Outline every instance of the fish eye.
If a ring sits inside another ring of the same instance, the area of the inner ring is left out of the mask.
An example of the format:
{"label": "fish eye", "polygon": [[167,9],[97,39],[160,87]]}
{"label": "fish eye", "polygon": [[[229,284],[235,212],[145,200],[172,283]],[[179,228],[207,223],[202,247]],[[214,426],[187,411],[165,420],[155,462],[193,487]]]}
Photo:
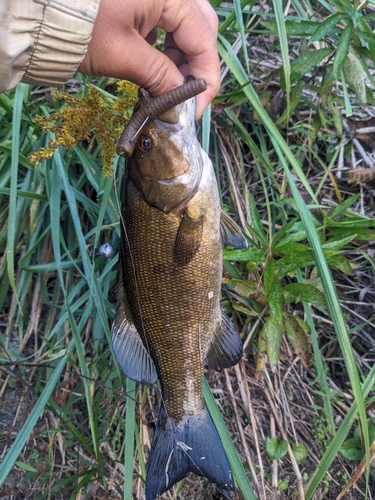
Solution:
{"label": "fish eye", "polygon": [[150,151],[152,148],[152,143],[151,139],[147,136],[145,135],[141,135],[138,141],[138,146],[141,151],[145,153]]}

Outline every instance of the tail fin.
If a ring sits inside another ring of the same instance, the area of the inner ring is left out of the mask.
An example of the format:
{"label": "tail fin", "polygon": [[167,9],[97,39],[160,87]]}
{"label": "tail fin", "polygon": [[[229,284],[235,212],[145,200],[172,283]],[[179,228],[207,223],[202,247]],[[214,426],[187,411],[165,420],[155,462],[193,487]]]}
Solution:
{"label": "tail fin", "polygon": [[167,417],[165,410],[162,406],[159,416],[147,466],[146,493],[146,500],[153,500],[173,486],[177,482],[189,475],[190,472],[206,477],[209,481],[217,485],[220,490],[228,491],[235,489],[228,459],[215,426],[207,409],[204,414],[198,416],[186,417],[176,425],[173,419]]}

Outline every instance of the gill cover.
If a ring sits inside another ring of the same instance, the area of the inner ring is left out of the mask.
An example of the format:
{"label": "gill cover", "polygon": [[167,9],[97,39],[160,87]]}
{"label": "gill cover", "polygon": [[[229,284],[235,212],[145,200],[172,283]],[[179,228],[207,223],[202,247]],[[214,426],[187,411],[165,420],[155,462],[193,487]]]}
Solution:
{"label": "gill cover", "polygon": [[[203,169],[202,150],[196,135],[194,118],[195,112],[195,98],[177,106],[158,119],[148,122],[142,127],[141,134],[136,143],[133,154],[128,161],[129,175],[145,198],[149,205],[168,213],[185,205],[190,198],[194,195],[198,188]],[[179,123],[173,123],[177,115]]]}

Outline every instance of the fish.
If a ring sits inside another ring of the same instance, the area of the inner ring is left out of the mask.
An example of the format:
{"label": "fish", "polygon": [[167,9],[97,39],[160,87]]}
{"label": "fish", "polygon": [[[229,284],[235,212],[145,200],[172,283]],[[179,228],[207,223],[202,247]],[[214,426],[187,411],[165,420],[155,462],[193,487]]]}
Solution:
{"label": "fish", "polygon": [[[162,402],[147,463],[146,500],[153,500],[191,473],[205,477],[226,495],[234,486],[230,465],[216,428],[205,404],[203,393],[204,367],[220,369],[236,365],[242,357],[243,351],[240,335],[219,305],[222,274],[222,244],[246,249],[247,243],[239,228],[221,209],[217,183],[212,163],[197,139],[194,117],[196,89],[184,92],[198,82],[191,79],[164,100],[167,104],[152,114],[154,100],[141,88],[135,119],[124,132],[117,149],[119,154],[128,157],[122,192],[121,231],[116,314],[112,326],[113,349],[122,371],[132,380],[150,385],[160,380]],[[179,98],[175,98],[177,90],[181,90]]]}

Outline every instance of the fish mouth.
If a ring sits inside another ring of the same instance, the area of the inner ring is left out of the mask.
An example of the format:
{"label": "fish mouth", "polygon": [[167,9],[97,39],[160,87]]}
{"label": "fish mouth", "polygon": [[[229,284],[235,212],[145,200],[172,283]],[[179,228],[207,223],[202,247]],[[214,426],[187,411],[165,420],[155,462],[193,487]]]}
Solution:
{"label": "fish mouth", "polygon": [[136,141],[141,133],[142,129],[148,121],[153,121],[164,114],[168,113],[172,109],[180,103],[184,103],[191,98],[196,96],[207,89],[207,85],[204,79],[196,79],[192,76],[188,76],[185,83],[181,86],[174,89],[156,98],[151,98],[145,89],[140,89],[139,99],[140,107],[134,114],[126,126],[118,142],[116,150],[117,154],[121,156],[129,157],[133,154]]}

